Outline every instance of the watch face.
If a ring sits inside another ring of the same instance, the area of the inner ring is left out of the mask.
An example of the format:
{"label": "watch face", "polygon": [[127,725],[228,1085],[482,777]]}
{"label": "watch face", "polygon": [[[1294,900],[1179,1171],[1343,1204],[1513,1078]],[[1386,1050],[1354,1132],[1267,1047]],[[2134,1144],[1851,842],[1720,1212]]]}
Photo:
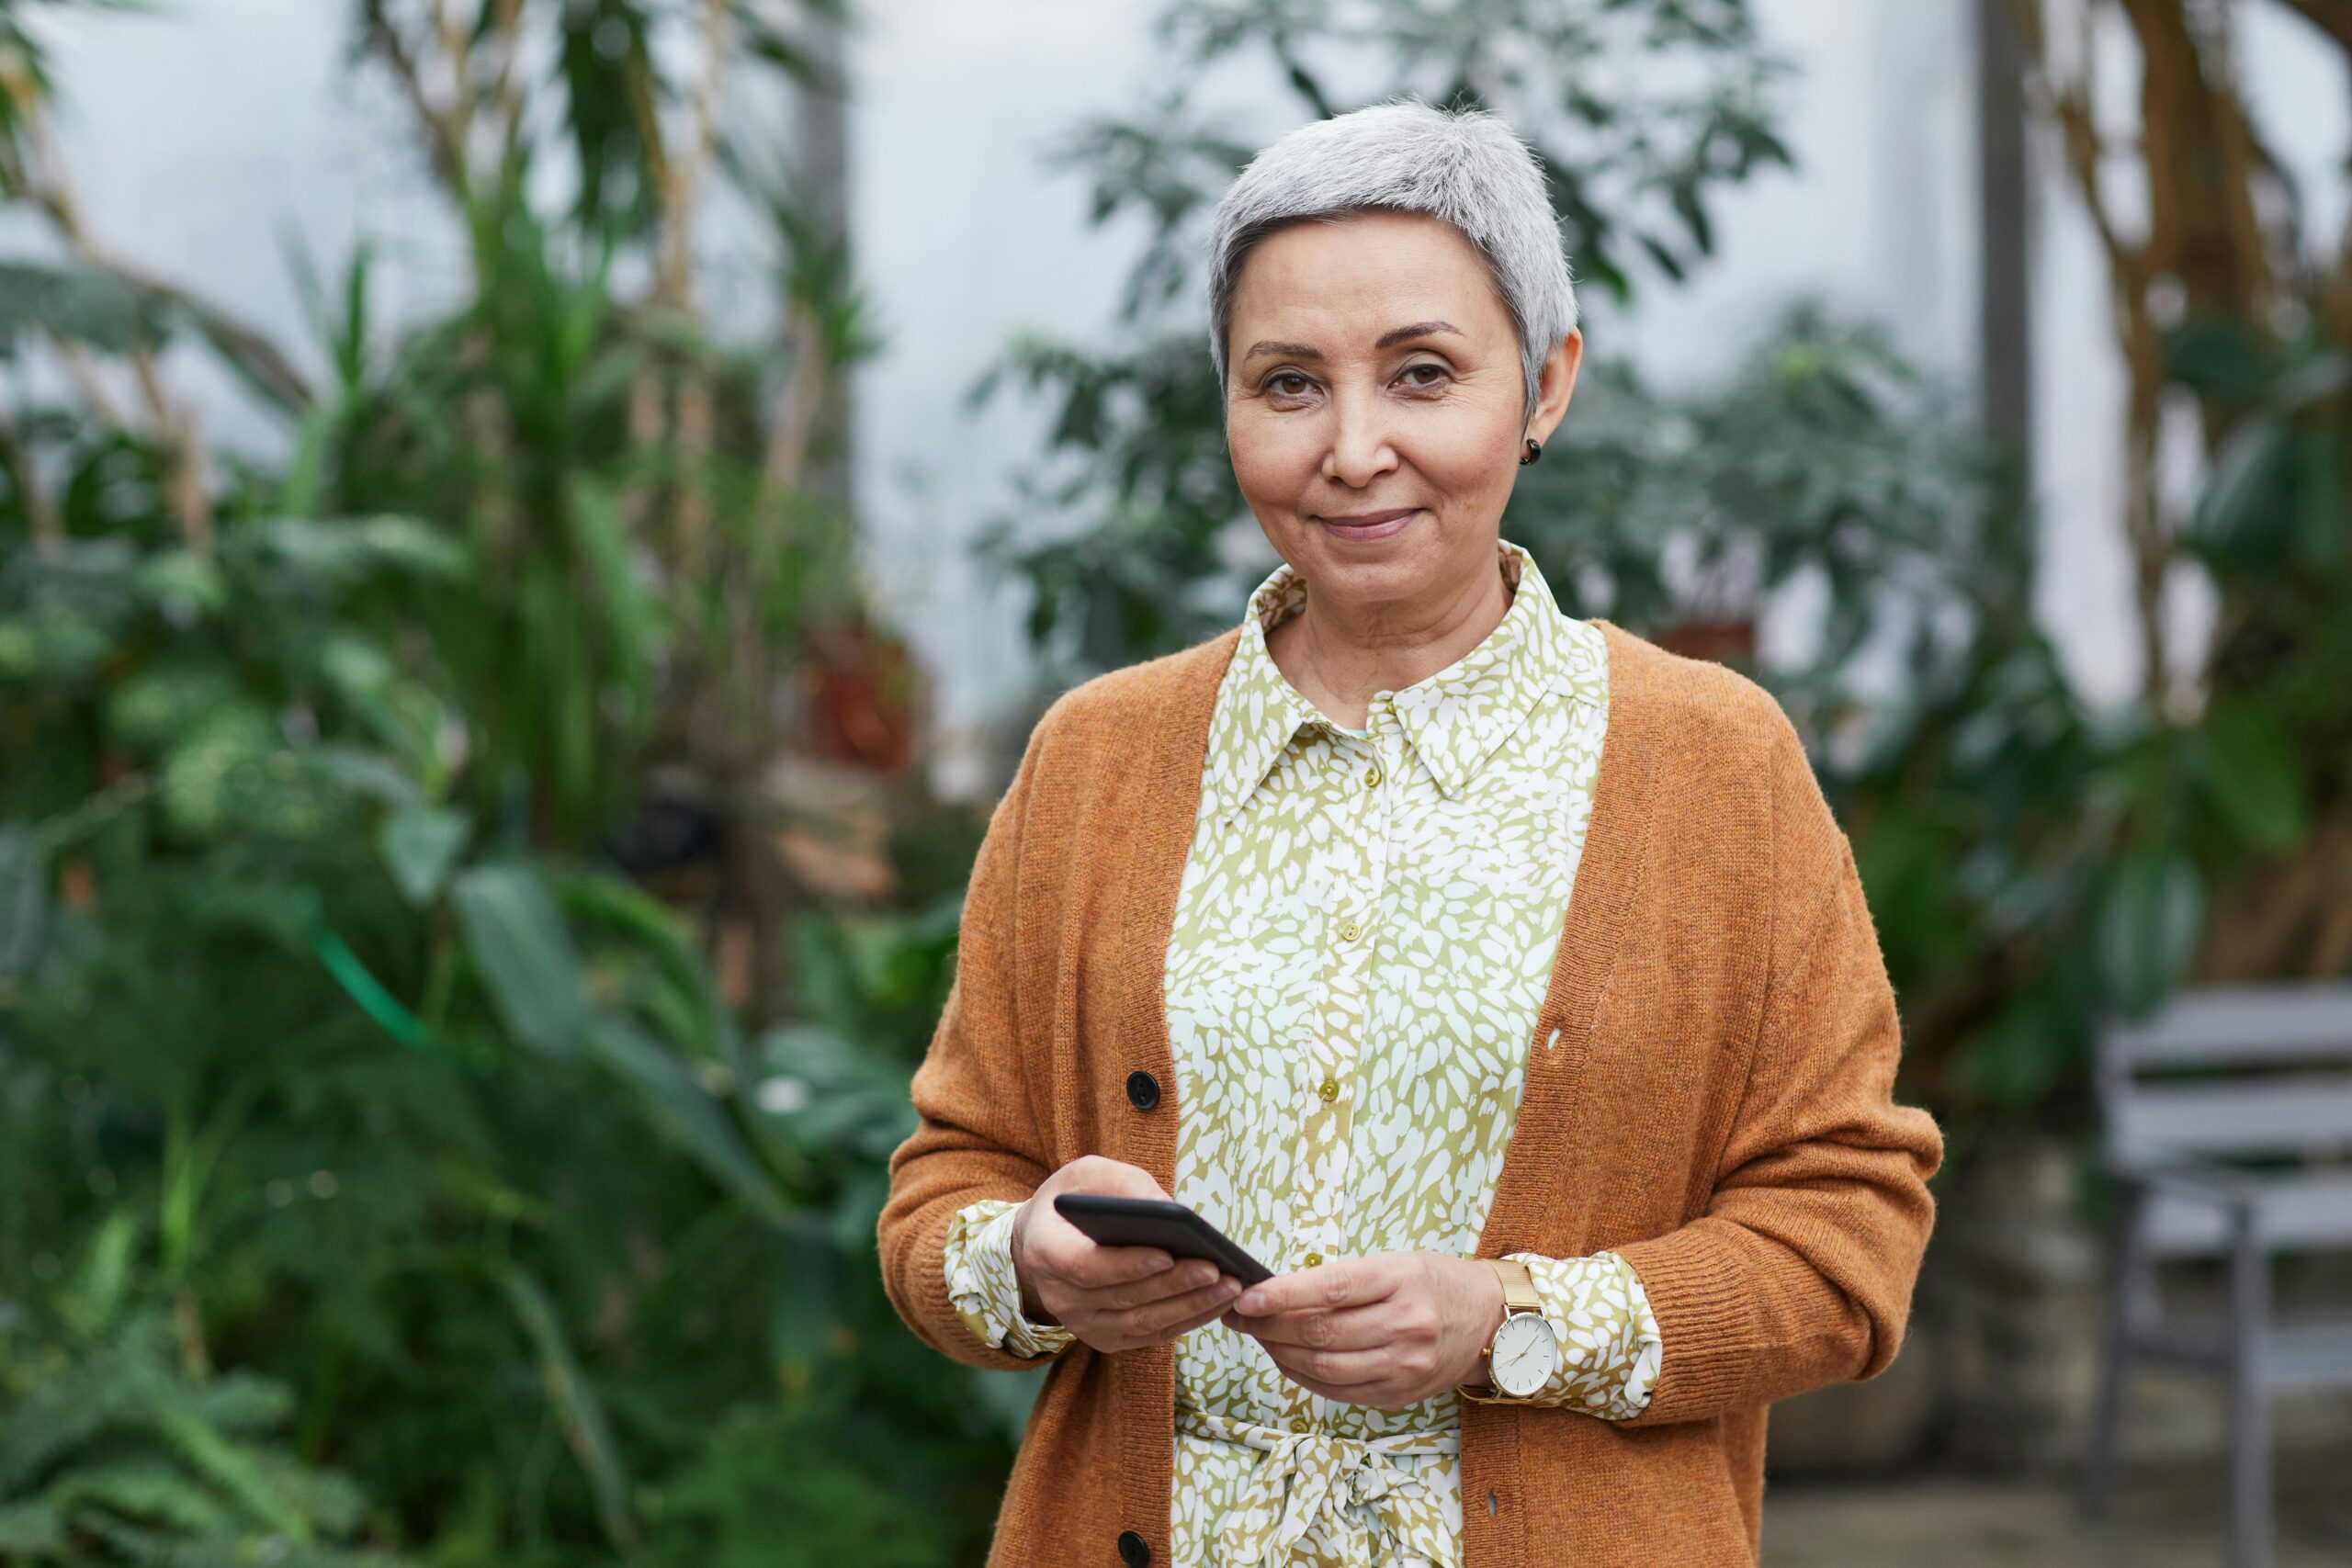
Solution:
{"label": "watch face", "polygon": [[1490,1375],[1497,1391],[1513,1397],[1529,1397],[1541,1390],[1561,1365],[1561,1350],[1548,1321],[1537,1314],[1521,1313],[1510,1316],[1493,1337],[1490,1357]]}

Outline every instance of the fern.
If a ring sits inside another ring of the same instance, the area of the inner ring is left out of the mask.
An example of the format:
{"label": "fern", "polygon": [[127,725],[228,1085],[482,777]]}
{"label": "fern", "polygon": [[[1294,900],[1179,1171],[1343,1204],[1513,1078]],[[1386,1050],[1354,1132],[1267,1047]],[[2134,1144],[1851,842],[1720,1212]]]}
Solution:
{"label": "fern", "polygon": [[15,1396],[0,1410],[0,1551],[39,1563],[150,1563],[207,1568],[266,1560],[280,1565],[390,1564],[393,1558],[344,1548],[361,1531],[365,1500],[349,1477],[302,1462],[274,1437],[294,1408],[289,1390],[271,1380],[238,1371],[216,1378],[193,1376],[181,1364],[170,1317],[153,1304],[127,1304],[96,1340],[78,1331],[91,1321],[88,1281],[105,1278],[107,1290],[125,1296],[133,1264],[119,1224],[108,1222],[90,1247],[90,1262],[50,1306],[55,1335],[11,1345],[0,1370]]}

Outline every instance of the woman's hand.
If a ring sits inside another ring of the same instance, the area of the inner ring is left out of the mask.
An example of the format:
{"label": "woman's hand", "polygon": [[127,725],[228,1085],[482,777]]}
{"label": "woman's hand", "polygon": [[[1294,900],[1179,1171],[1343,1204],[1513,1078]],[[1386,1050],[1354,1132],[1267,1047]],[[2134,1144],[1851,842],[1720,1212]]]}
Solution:
{"label": "woman's hand", "polygon": [[1479,1375],[1481,1354],[1506,1314],[1501,1279],[1485,1262],[1429,1252],[1400,1252],[1337,1260],[1279,1276],[1245,1291],[1223,1320],[1227,1326],[1257,1338],[1285,1376],[1315,1394],[1344,1403],[1395,1410]]}
{"label": "woman's hand", "polygon": [[1089,1155],[1064,1166],[1036,1189],[1015,1220],[1011,1246],[1024,1313],[1033,1322],[1061,1324],[1084,1344],[1104,1352],[1163,1344],[1217,1318],[1241,1292],[1240,1281],[1202,1259],[1177,1260],[1162,1248],[1100,1246],[1075,1228],[1052,1207],[1052,1197],[1066,1191],[1165,1200],[1169,1196],[1148,1172],[1130,1165]]}

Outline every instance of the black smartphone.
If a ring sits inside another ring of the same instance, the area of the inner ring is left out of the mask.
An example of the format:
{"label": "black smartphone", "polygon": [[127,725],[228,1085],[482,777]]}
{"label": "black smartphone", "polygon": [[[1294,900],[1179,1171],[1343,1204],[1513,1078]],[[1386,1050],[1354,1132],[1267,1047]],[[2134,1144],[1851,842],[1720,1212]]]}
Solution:
{"label": "black smartphone", "polygon": [[1171,1201],[1081,1193],[1063,1193],[1053,1200],[1057,1213],[1100,1245],[1157,1247],[1179,1259],[1198,1258],[1208,1260],[1250,1286],[1272,1278],[1272,1272],[1190,1207]]}

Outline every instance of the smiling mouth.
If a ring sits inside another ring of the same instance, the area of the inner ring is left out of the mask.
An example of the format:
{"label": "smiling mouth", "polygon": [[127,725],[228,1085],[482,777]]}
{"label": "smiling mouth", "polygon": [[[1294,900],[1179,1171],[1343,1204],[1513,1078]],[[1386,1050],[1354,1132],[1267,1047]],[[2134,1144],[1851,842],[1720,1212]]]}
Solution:
{"label": "smiling mouth", "polygon": [[1408,517],[1419,508],[1407,507],[1372,513],[1334,516],[1318,516],[1317,521],[1335,527],[1363,528],[1377,526]]}

